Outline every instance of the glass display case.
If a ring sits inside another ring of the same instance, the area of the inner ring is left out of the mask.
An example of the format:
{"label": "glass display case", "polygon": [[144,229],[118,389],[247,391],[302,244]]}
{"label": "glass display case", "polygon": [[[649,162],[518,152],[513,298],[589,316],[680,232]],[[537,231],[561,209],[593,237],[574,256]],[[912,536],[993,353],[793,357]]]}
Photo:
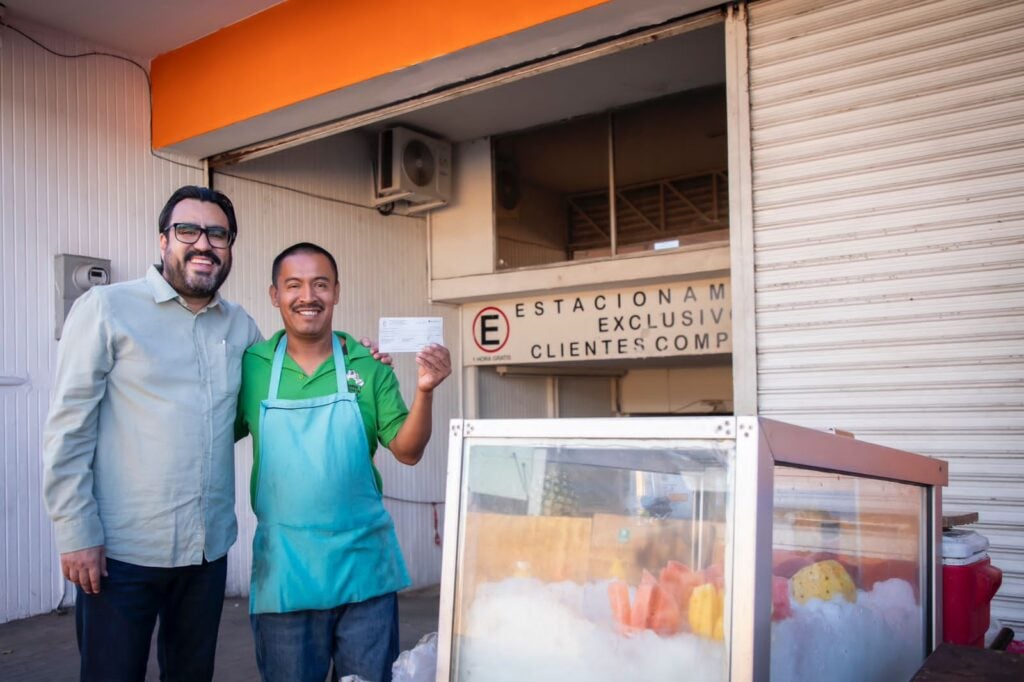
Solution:
{"label": "glass display case", "polygon": [[907,680],[937,642],[941,491],[948,473],[942,461],[841,436],[754,417],[456,421],[451,424],[437,679],[467,681],[776,680]]}

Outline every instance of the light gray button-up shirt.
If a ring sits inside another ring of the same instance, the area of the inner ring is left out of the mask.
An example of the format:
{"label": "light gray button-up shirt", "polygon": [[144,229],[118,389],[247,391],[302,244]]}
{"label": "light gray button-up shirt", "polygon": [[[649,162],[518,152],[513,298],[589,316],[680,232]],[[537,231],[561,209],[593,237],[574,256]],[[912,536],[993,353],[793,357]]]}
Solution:
{"label": "light gray button-up shirt", "polygon": [[93,288],[75,303],[63,328],[51,408],[44,432],[44,499],[55,525],[57,549],[62,553],[104,544],[107,557],[144,566],[175,567],[223,557],[235,540],[233,435],[242,354],[248,346],[262,338],[254,321],[241,307],[217,296],[195,315],[154,266],[143,279]]}

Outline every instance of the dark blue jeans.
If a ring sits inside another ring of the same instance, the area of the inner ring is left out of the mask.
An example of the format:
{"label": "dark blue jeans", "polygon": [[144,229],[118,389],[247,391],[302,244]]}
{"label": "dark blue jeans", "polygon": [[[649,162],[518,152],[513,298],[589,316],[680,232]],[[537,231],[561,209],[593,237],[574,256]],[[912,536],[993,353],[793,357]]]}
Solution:
{"label": "dark blue jeans", "polygon": [[215,561],[186,567],[168,568],[144,567],[107,558],[108,577],[102,578],[100,594],[91,595],[77,589],[76,614],[76,630],[81,659],[81,678],[82,682],[101,681],[144,681],[153,631],[158,618],[160,623],[157,641],[157,649],[162,681],[190,681],[212,680],[217,636],[224,598],[227,557]]}
{"label": "dark blue jeans", "polygon": [[325,610],[310,610],[278,614],[250,614],[256,651],[257,664],[264,682],[324,682],[333,658],[336,678],[355,674],[371,682],[391,682],[391,667],[398,656],[398,604],[396,594],[391,593],[365,601]]}

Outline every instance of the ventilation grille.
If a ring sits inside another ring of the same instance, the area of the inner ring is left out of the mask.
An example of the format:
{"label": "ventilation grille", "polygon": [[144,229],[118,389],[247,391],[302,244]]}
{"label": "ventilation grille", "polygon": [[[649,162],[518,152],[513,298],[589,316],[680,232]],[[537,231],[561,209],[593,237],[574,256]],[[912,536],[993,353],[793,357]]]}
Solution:
{"label": "ventilation grille", "polygon": [[[728,180],[725,170],[698,175],[675,178],[618,188],[616,193],[617,243],[621,245],[636,244],[728,228]],[[610,243],[610,215],[608,190],[602,190],[567,196],[571,249],[575,251],[605,247]]]}

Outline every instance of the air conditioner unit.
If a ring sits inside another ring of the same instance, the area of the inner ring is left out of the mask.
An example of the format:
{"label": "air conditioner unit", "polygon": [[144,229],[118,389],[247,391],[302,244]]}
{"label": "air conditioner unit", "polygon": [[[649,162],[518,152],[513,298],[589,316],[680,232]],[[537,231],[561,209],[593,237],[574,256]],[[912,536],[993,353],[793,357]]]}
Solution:
{"label": "air conditioner unit", "polygon": [[380,132],[378,143],[377,197],[375,201],[378,205],[399,200],[431,207],[445,205],[451,196],[451,143],[402,127],[394,127]]}

